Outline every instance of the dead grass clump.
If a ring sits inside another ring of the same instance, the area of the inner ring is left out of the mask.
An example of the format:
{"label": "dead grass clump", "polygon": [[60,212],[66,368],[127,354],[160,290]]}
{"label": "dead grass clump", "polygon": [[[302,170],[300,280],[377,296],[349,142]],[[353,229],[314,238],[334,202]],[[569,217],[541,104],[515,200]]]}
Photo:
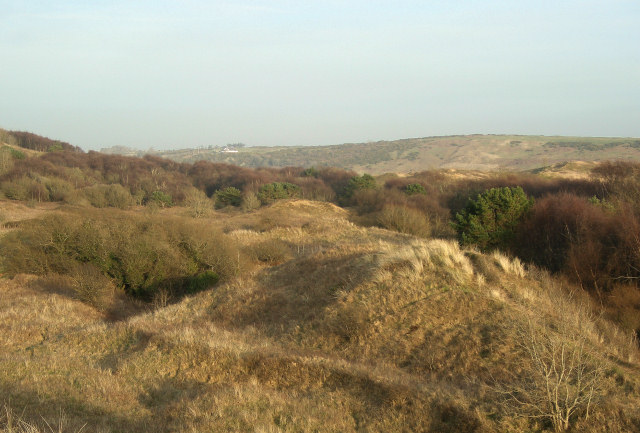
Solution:
{"label": "dead grass clump", "polygon": [[525,273],[524,267],[521,261],[517,258],[510,258],[504,255],[498,251],[494,251],[491,255],[491,257],[496,264],[503,272],[514,275],[518,277],[524,277]]}
{"label": "dead grass clump", "polygon": [[24,411],[19,414],[5,403],[3,410],[0,410],[0,433],[79,433],[84,431],[86,424],[76,430],[68,427],[69,422],[65,413],[61,410],[56,420],[52,424],[43,417],[40,417],[39,422],[33,422],[26,419]]}
{"label": "dead grass clump", "polygon": [[291,258],[292,254],[290,246],[285,242],[279,239],[273,239],[262,241],[249,247],[249,255],[258,261],[273,265],[282,263]]}
{"label": "dead grass clump", "polygon": [[0,433],[40,433],[41,431],[37,426],[27,421],[23,418],[23,414],[18,414],[5,403],[3,410],[0,411]]}
{"label": "dead grass clump", "polygon": [[411,240],[408,246],[402,247],[388,245],[387,251],[377,256],[377,264],[382,272],[387,271],[394,272],[407,265],[415,277],[420,277],[425,269],[436,269],[440,272],[445,273],[456,283],[466,283],[473,274],[473,268],[469,260],[462,251],[456,242],[443,240],[433,240],[427,241]]}
{"label": "dead grass clump", "polygon": [[465,253],[471,262],[474,268],[474,271],[480,279],[479,281],[494,284],[500,282],[504,275],[504,271],[498,267],[496,261],[491,259],[491,257],[476,250],[470,250]]}

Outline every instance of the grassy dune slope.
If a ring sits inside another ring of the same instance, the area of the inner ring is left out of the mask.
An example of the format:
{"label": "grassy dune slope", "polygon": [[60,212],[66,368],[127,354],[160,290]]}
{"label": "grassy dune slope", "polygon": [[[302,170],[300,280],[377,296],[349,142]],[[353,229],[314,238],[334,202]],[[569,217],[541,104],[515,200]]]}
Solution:
{"label": "grassy dune slope", "polygon": [[[640,374],[635,343],[610,324],[591,316],[585,302],[567,296],[557,281],[498,254],[486,255],[461,249],[451,241],[419,239],[379,229],[358,227],[349,221],[347,211],[326,203],[284,201],[248,214],[215,214],[210,221],[233,236],[257,258],[251,271],[224,284],[173,303],[143,307],[125,320],[114,321],[55,287],[55,280],[23,275],[12,280],[0,279],[0,396],[7,409],[0,417],[0,432],[25,431],[27,425],[47,431],[47,424],[62,431],[135,432],[141,431],[372,432],[466,432],[541,431],[551,425],[543,419],[521,417],[526,411],[509,397],[536,378],[535,363],[525,346],[532,335],[555,342],[583,341],[587,362],[596,366],[599,377],[587,420],[582,409],[570,420],[576,432],[631,431],[640,427]],[[24,217],[27,209],[14,209],[10,214]]]}

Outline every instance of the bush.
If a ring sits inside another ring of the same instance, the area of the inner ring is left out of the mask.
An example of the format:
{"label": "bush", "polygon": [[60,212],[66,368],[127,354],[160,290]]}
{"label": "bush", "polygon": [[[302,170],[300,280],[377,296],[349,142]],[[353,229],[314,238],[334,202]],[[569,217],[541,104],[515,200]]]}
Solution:
{"label": "bush", "polygon": [[241,207],[243,211],[250,211],[259,208],[261,205],[261,203],[257,196],[254,192],[249,191],[243,195],[242,200]]}
{"label": "bush", "polygon": [[11,148],[10,151],[11,155],[14,159],[21,160],[26,158],[26,155],[22,152],[18,150]]}
{"label": "bush", "polygon": [[304,177],[312,177],[316,178],[320,175],[319,174],[318,170],[314,167],[310,167],[302,171],[301,176]]}
{"label": "bush", "polygon": [[562,272],[586,289],[598,292],[611,290],[618,283],[631,283],[635,285],[640,277],[640,220],[631,211],[623,209],[614,213],[602,206],[590,203],[587,199],[570,194],[565,193],[546,197],[536,203],[520,230],[517,252],[522,258],[555,272]]}
{"label": "bush", "polygon": [[261,186],[257,195],[259,200],[264,204],[269,204],[276,200],[294,198],[299,196],[300,192],[300,187],[296,185],[286,182],[274,182]]}
{"label": "bush", "polygon": [[78,299],[101,310],[107,307],[109,300],[115,289],[113,282],[106,276],[101,271],[97,266],[87,263],[80,263],[71,271],[72,287],[74,292]]}
{"label": "bush", "polygon": [[133,198],[127,189],[117,184],[112,185],[96,185],[82,189],[82,193],[92,206],[100,208],[109,207],[114,207],[122,209],[126,209],[133,204]]}
{"label": "bush", "polygon": [[420,184],[416,183],[412,184],[408,184],[404,189],[404,193],[409,196],[417,194],[421,194],[425,195],[427,193],[425,188]]}
{"label": "bush", "polygon": [[211,210],[213,206],[211,200],[207,197],[205,193],[194,188],[186,192],[185,205],[189,208],[191,216],[195,218],[200,218],[206,216]]}
{"label": "bush", "polygon": [[212,271],[205,271],[189,278],[188,285],[188,292],[193,293],[200,291],[205,290],[215,285],[219,280],[219,275]]}
{"label": "bush", "polygon": [[353,196],[356,191],[367,190],[372,190],[377,188],[377,184],[374,178],[370,175],[366,173],[360,176],[355,176],[349,179],[347,186],[345,188],[343,195],[344,198],[349,199]]}
{"label": "bush", "polygon": [[26,158],[24,153],[12,148],[8,146],[2,146],[0,149],[0,175],[10,171],[14,165],[14,160],[21,160]]}
{"label": "bush", "polygon": [[515,236],[516,228],[533,205],[533,199],[528,198],[521,187],[512,188],[505,187],[490,189],[479,195],[476,200],[469,200],[464,210],[456,215],[456,220],[453,224],[458,234],[461,245],[477,245],[480,249],[485,251],[500,248],[509,248]]}
{"label": "bush", "polygon": [[62,179],[58,178],[53,178],[44,180],[44,184],[49,194],[49,199],[52,201],[67,201],[71,195],[74,189],[72,185],[68,182]]}
{"label": "bush", "polygon": [[[516,322],[517,344],[529,361],[502,393],[510,398],[510,402],[520,411],[531,417],[550,421],[556,432],[569,430],[581,416],[588,420],[591,407],[600,403],[605,382],[605,364],[587,338],[588,330],[584,322],[578,322],[576,318],[562,317],[562,321],[552,325],[530,317],[527,324]],[[564,305],[558,305],[561,314],[568,315],[569,305]]]}
{"label": "bush", "polygon": [[216,207],[221,208],[227,206],[240,206],[242,202],[242,192],[238,189],[234,187],[228,187],[221,190],[216,191],[215,196],[214,194],[215,199]]}
{"label": "bush", "polygon": [[426,237],[430,235],[431,229],[429,222],[424,214],[417,210],[402,206],[387,205],[383,208],[378,217],[378,225],[387,229],[417,236]]}
{"label": "bush", "polygon": [[149,197],[149,202],[153,202],[160,207],[164,208],[165,207],[169,207],[173,206],[173,200],[170,194],[164,192],[159,190],[157,190],[152,193],[150,199]]}
{"label": "bush", "polygon": [[49,201],[49,192],[45,186],[33,178],[27,176],[23,176],[14,180],[2,182],[1,187],[3,192],[6,197],[14,200],[27,201]]}

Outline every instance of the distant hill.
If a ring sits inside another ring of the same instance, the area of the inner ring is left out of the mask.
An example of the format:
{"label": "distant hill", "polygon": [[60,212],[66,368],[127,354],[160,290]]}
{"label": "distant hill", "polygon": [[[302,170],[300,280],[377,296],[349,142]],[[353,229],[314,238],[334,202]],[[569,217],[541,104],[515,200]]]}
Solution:
{"label": "distant hill", "polygon": [[498,170],[521,171],[537,169],[571,161],[599,161],[617,159],[640,161],[640,138],[565,137],[557,136],[479,135],[429,137],[365,143],[351,143],[327,146],[269,147],[240,147],[237,153],[224,152],[219,148],[174,150],[155,152],[159,156],[182,162],[194,162],[200,160],[223,162],[252,167],[267,166],[273,167],[296,166],[310,167],[331,166],[378,174],[388,172],[407,173],[437,168],[450,168],[472,170]]}
{"label": "distant hill", "polygon": [[62,141],[52,139],[28,132],[22,131],[12,131],[0,129],[0,144],[4,143],[8,145],[16,146],[25,149],[42,152],[48,152],[60,150],[79,152],[83,151],[78,147]]}

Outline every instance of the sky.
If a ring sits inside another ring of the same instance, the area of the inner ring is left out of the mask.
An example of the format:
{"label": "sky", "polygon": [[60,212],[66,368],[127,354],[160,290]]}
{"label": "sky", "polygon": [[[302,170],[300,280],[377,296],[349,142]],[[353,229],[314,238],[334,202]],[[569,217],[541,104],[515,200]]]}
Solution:
{"label": "sky", "polygon": [[640,137],[640,3],[636,0],[483,0],[387,0],[237,0],[0,1],[0,128],[29,131],[93,150],[117,145],[157,150],[243,143],[250,146],[320,145],[472,133]]}

